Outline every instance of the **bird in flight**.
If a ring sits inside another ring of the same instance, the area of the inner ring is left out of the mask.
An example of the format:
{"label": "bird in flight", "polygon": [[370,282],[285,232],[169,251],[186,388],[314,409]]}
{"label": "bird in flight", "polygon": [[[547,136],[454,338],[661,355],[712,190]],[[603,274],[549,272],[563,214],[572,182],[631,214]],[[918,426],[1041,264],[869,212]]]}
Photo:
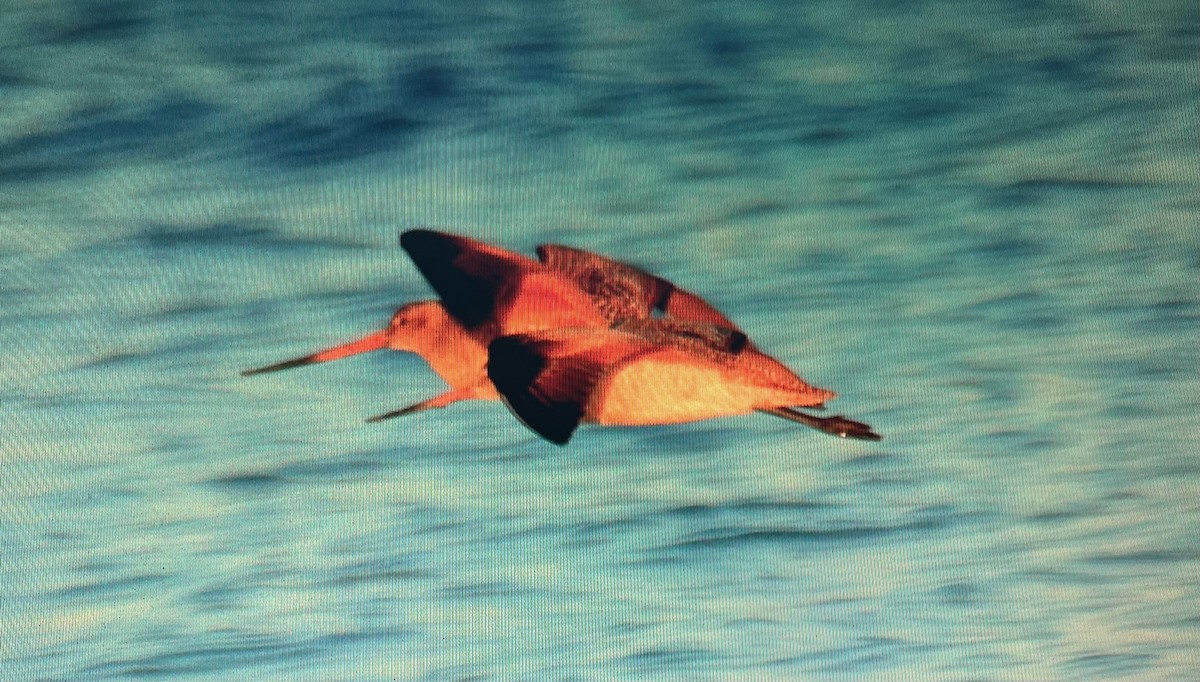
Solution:
{"label": "bird in flight", "polygon": [[425,229],[403,232],[400,243],[440,298],[401,306],[384,328],[362,338],[297,358],[242,373],[252,375],[338,359],[383,348],[417,353],[450,386],[449,390],[415,404],[367,419],[378,421],[471,399],[502,400],[524,424],[552,443],[566,444],[579,424],[640,425],[680,423],[760,411],[843,437],[879,441],[869,425],[839,416],[817,417],[795,408],[821,409],[836,394],[810,385],[778,361],[761,352],[733,322],[700,297],[644,270],[588,251],[557,245],[539,245],[536,259],[468,238]]}

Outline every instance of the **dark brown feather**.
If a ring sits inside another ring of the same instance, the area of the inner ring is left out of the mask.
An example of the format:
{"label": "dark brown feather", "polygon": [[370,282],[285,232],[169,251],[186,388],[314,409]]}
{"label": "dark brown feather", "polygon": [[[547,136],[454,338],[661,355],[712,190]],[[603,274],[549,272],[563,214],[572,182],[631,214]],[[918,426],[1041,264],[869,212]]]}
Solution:
{"label": "dark brown feather", "polygon": [[421,273],[437,293],[449,313],[468,329],[473,331],[495,322],[497,306],[527,264],[535,263],[531,259],[472,240],[424,229],[415,229],[403,233],[400,238],[401,244]]}
{"label": "dark brown feather", "polygon": [[557,354],[564,344],[530,335],[514,335],[496,338],[489,344],[487,369],[489,377],[515,415],[530,428],[551,442],[565,445],[584,416],[587,402],[606,367],[600,359],[583,354],[561,356]]}

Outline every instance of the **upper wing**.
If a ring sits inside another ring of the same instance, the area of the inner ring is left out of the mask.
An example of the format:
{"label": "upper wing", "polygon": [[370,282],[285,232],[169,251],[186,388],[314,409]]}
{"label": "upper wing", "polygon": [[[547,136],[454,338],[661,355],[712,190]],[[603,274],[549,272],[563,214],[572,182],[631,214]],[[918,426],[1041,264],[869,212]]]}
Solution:
{"label": "upper wing", "polygon": [[404,232],[400,238],[401,245],[412,259],[418,269],[438,294],[448,312],[467,328],[473,330],[496,320],[496,310],[522,273],[539,264],[533,259],[471,239],[424,229],[415,229]]}
{"label": "upper wing", "polygon": [[597,299],[597,303],[610,322],[651,317],[657,311],[669,317],[711,324],[736,331],[738,327],[713,306],[697,295],[676,286],[671,282],[633,266],[584,250],[559,245],[545,244],[536,248],[540,261],[549,268],[561,273]]}
{"label": "upper wing", "polygon": [[[485,336],[568,326],[591,326],[605,322],[613,324],[628,320],[652,319],[657,311],[672,319],[710,325],[741,334],[736,325],[708,302],[664,279],[627,264],[579,249],[556,245],[541,245],[537,250],[540,261],[469,238],[419,228],[401,234],[400,243],[440,297],[448,312],[472,332],[487,327]],[[751,345],[742,334],[740,344]]]}
{"label": "upper wing", "polygon": [[611,329],[632,335],[655,346],[670,347],[705,356],[718,361],[726,361],[741,353],[750,344],[747,337],[742,331],[708,323],[677,319],[630,319],[615,324]]}
{"label": "upper wing", "polygon": [[605,327],[611,321],[602,309],[603,299],[584,290],[571,278],[528,257],[468,238],[420,229],[401,234],[401,244],[441,298],[446,310],[467,329],[489,339],[496,336],[562,327]]}

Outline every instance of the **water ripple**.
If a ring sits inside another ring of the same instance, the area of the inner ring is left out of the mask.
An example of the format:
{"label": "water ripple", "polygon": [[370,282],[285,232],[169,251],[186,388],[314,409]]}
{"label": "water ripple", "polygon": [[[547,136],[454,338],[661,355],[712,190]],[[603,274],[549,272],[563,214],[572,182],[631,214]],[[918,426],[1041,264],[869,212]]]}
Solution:
{"label": "water ripple", "polygon": [[936,520],[925,520],[892,526],[848,526],[837,528],[799,528],[789,527],[767,528],[716,528],[695,533],[668,545],[663,549],[698,547],[730,548],[761,543],[774,543],[799,546],[822,543],[855,543],[859,541],[893,537],[909,533],[942,529],[946,523]]}

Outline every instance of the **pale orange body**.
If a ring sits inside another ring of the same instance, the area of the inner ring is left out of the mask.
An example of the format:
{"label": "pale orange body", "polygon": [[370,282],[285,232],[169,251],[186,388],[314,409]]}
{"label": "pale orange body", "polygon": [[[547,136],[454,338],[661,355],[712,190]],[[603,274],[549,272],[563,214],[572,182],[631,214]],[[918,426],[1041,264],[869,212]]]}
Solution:
{"label": "pale orange body", "polygon": [[795,407],[820,407],[836,394],[807,384],[782,364],[744,343],[739,333],[695,322],[647,319],[626,321],[611,328],[574,328],[550,330],[497,338],[489,346],[488,374],[514,413],[539,434],[554,442],[565,443],[579,423],[634,426],[680,423],[764,411],[820,428],[827,426],[855,432],[849,420],[831,422],[793,411]]}
{"label": "pale orange body", "polygon": [[610,425],[653,425],[696,421],[718,417],[746,414],[768,407],[804,407],[819,406],[834,397],[833,393],[808,386],[793,375],[794,381],[774,381],[748,369],[751,365],[771,359],[759,353],[743,352],[734,362],[724,363],[700,357],[693,353],[673,347],[666,347],[647,351],[612,363],[586,405],[584,421]]}

